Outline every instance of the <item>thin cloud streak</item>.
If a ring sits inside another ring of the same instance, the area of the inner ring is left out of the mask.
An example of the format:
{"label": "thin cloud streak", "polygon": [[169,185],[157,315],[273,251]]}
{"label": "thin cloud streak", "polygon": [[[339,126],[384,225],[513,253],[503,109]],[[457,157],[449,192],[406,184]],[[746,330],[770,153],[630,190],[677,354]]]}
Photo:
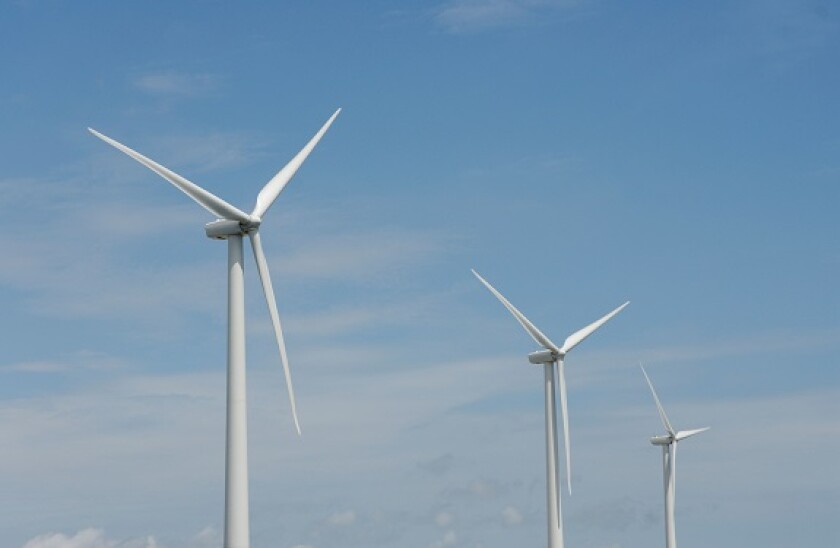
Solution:
{"label": "thin cloud streak", "polygon": [[574,9],[584,4],[587,0],[453,0],[439,8],[435,16],[436,23],[450,33],[462,33],[477,32],[497,28],[515,26],[534,22],[541,14]]}
{"label": "thin cloud streak", "polygon": [[0,365],[0,373],[27,373],[40,374],[69,373],[86,370],[101,371],[123,369],[128,365],[126,360],[112,357],[100,352],[80,351],[62,360],[49,360],[31,361]]}
{"label": "thin cloud streak", "polygon": [[218,80],[216,76],[209,74],[176,72],[175,70],[149,73],[138,76],[131,82],[135,88],[150,95],[165,96],[192,96],[202,94],[212,90],[216,87]]}
{"label": "thin cloud streak", "polygon": [[416,231],[401,229],[383,230],[333,234],[327,237],[318,237],[304,243],[284,256],[282,260],[274,261],[278,277],[286,277],[310,280],[330,280],[341,279],[347,281],[366,282],[391,276],[395,273],[410,267],[428,263],[441,256],[449,249],[452,237],[440,232],[424,230]]}

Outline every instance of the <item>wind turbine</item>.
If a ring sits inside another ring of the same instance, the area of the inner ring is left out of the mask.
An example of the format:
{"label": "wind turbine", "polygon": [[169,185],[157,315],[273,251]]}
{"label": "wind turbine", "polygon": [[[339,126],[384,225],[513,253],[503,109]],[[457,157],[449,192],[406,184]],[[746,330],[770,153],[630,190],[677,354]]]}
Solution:
{"label": "wind turbine", "polygon": [[267,263],[260,240],[259,227],[265,214],[321,139],[340,112],[339,108],[303,148],[259,192],[254,209],[250,214],[244,212],[174,172],[118,142],[90,128],[91,133],[133,158],[168,181],[210,212],[217,216],[216,220],[205,225],[206,234],[209,238],[228,241],[228,263],[227,405],[224,548],[249,548],[249,536],[246,381],[245,376],[245,332],[243,236],[249,237],[272,323],[283,369],[295,427],[300,436],[300,429],[284,340]]}
{"label": "wind turbine", "polygon": [[684,431],[675,431],[668,418],[653,386],[643,366],[639,364],[641,368],[654,399],[664,427],[667,431],[667,435],[651,437],[650,442],[654,445],[662,446],[663,456],[663,467],[665,514],[666,548],[676,548],[674,509],[675,505],[676,452],[678,442],[696,434],[706,431],[710,427]]}
{"label": "wind turbine", "polygon": [[558,488],[558,473],[555,389],[555,367],[558,372],[563,425],[567,484],[571,495],[571,473],[569,431],[564,361],[566,354],[628,305],[628,301],[598,320],[575,332],[565,339],[562,347],[558,347],[549,339],[499,292],[473,269],[472,272],[477,278],[507,309],[529,334],[544,349],[528,354],[529,363],[544,365],[545,420],[547,491],[548,548],[562,548],[563,542],[560,494]]}

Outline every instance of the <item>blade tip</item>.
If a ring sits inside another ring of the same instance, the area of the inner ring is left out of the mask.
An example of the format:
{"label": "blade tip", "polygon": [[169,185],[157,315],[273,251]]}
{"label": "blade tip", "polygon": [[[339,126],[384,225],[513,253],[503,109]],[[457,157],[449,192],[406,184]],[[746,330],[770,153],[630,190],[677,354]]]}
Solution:
{"label": "blade tip", "polygon": [[341,113],[342,109],[340,106],[330,117],[325,125],[328,127],[332,124],[339,115]]}

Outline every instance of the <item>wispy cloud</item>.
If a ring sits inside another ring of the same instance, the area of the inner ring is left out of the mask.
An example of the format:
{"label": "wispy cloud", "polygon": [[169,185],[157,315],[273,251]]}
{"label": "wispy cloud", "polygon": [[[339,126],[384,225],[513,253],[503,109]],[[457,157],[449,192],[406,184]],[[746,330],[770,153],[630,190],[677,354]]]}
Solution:
{"label": "wispy cloud", "polygon": [[441,548],[453,546],[457,546],[457,536],[455,531],[450,530],[445,533],[441,539],[430,544],[428,548]]}
{"label": "wispy cloud", "polygon": [[[432,309],[442,305],[438,300],[428,296],[424,297],[407,297],[398,303],[383,305],[366,305],[339,307],[331,307],[314,312],[294,316],[294,330],[297,334],[323,337],[329,335],[344,334],[369,329],[380,330],[397,326],[406,326],[419,321],[424,317],[434,313]],[[271,326],[266,322],[264,326],[259,325],[255,326],[257,330],[273,333]]]}
{"label": "wispy cloud", "polygon": [[[397,525],[425,506],[426,542],[446,542],[450,530],[462,544],[469,524],[483,523],[497,534],[517,534],[519,524],[531,521],[543,502],[541,478],[542,412],[539,406],[492,417],[448,412],[453,408],[494,393],[532,387],[535,401],[541,400],[535,377],[511,368],[509,361],[487,358],[422,367],[393,367],[373,374],[354,362],[340,364],[313,378],[314,363],[298,369],[300,404],[306,411],[303,441],[290,443],[292,432],[279,401],[281,374],[256,368],[251,374],[252,469],[269,492],[284,484],[282,499],[303,507],[301,524],[285,537],[286,545],[345,546],[349,535],[354,545],[400,545],[411,534]],[[211,374],[152,375],[115,379],[56,397],[6,401],[0,411],[7,450],[0,457],[0,464],[25,478],[40,477],[36,494],[57,504],[74,491],[74,478],[95,476],[101,479],[96,485],[85,485],[81,491],[91,502],[84,515],[103,514],[109,493],[128,492],[140,500],[155,493],[165,511],[203,514],[213,508],[196,502],[196,494],[215,482],[224,460],[215,449],[223,439],[224,375],[221,370]],[[712,400],[668,407],[673,419],[684,417],[712,425],[715,430],[686,452],[685,484],[694,499],[704,500],[732,487],[732,477],[713,473],[727,469],[738,478],[755,474],[790,493],[826,488],[837,437],[833,394],[829,391],[754,400],[748,403]],[[657,453],[649,451],[644,438],[657,426],[655,411],[648,401],[628,407],[611,407],[611,420],[575,430],[576,470],[588,487],[572,517],[586,530],[613,537],[644,522],[650,505],[618,496],[604,501],[592,493],[636,492],[638,479],[624,471],[651,465],[650,484],[656,484]],[[808,454],[812,466],[780,482],[778,475]],[[105,547],[147,547],[142,538],[123,545],[99,532]],[[363,509],[373,503],[388,507],[383,515]],[[596,517],[602,514],[616,517],[609,529]],[[444,458],[422,458],[443,448],[449,451]],[[154,485],[142,484],[151,473],[162,478]],[[736,431],[740,441],[734,448],[727,442]],[[400,498],[406,491],[414,493],[409,504]],[[620,452],[623,466],[609,466]],[[760,464],[750,461],[749,455],[763,454]],[[751,480],[741,478],[735,488],[744,488]],[[814,453],[813,442],[818,439],[821,451]],[[459,508],[457,521],[448,508]],[[306,501],[324,499],[315,506]],[[396,481],[401,489],[388,488]]]}
{"label": "wispy cloud", "polygon": [[340,527],[344,527],[352,525],[356,522],[356,515],[355,511],[351,510],[346,511],[338,512],[331,515],[327,520],[330,525]]}
{"label": "wispy cloud", "polygon": [[451,525],[455,520],[454,516],[448,512],[440,512],[435,515],[434,521],[437,526],[442,527],[447,527]]}
{"label": "wispy cloud", "polygon": [[800,53],[825,45],[830,37],[837,35],[837,22],[832,16],[830,10],[816,2],[804,2],[796,0],[752,0],[741,5],[745,15],[747,29],[753,31],[754,46],[762,53],[771,55]]}
{"label": "wispy cloud", "polygon": [[80,351],[63,360],[44,360],[20,362],[0,366],[0,372],[17,373],[37,373],[41,374],[58,373],[64,373],[83,370],[105,370],[123,368],[126,364],[126,360],[109,356],[100,352]]}
{"label": "wispy cloud", "polygon": [[[109,155],[73,167],[68,173],[23,180],[0,180],[0,189],[10,201],[3,218],[10,229],[34,215],[42,220],[18,237],[0,241],[0,252],[16,260],[0,268],[0,285],[20,290],[31,313],[53,317],[156,317],[163,308],[170,312],[165,319],[175,319],[171,312],[216,311],[219,300],[208,298],[224,286],[224,276],[206,276],[217,269],[218,263],[207,264],[208,243],[203,237],[202,222],[208,220],[206,213],[164,181],[139,166],[126,176],[116,176],[106,168],[116,158],[120,167],[135,168],[128,159],[111,150]],[[285,250],[282,260],[270,260],[275,280],[312,283],[334,280],[356,281],[391,280],[406,268],[436,260],[449,249],[452,236],[438,231],[397,229],[372,231],[368,228],[340,229],[337,223],[313,223],[306,218],[309,212],[286,211],[281,221],[288,225],[290,218],[306,224],[306,230],[295,236],[295,247]],[[176,150],[180,165],[220,168],[250,162],[257,147],[243,138],[227,135],[205,138],[172,140],[170,150]],[[375,322],[380,317],[406,316],[406,310],[393,306],[365,309],[353,308],[333,309],[318,330],[344,331]],[[137,262],[152,241],[165,237],[175,249],[180,234],[196,243],[195,252],[162,259],[167,253],[155,253],[149,261]],[[320,211],[319,218],[341,217],[341,211]],[[148,185],[126,184],[140,177],[148,179]],[[265,240],[270,258],[273,254],[271,246],[282,242]],[[149,200],[157,195],[170,197],[152,205]],[[25,212],[13,204],[36,204]],[[155,291],[136,291],[154,285]],[[88,238],[68,237],[82,233]]]}
{"label": "wispy cloud", "polygon": [[522,513],[514,506],[508,506],[503,509],[501,514],[503,522],[507,525],[511,526],[515,526],[523,524],[524,519]]}
{"label": "wispy cloud", "polygon": [[[155,134],[151,143],[140,141],[136,136],[116,134],[102,127],[96,129],[121,142],[186,177],[192,180],[195,172],[204,173],[246,165],[265,155],[267,141],[258,139],[252,135],[235,132],[206,131],[200,134]],[[113,168],[134,173],[133,180],[142,177],[146,179],[158,177],[121,153],[102,143],[93,164],[84,167],[89,170],[97,170],[100,179]],[[274,173],[266,176],[266,180],[252,183],[257,189]],[[202,181],[194,181],[200,185]]]}
{"label": "wispy cloud", "polygon": [[585,3],[585,0],[452,0],[439,8],[435,16],[435,21],[444,29],[452,33],[475,32],[494,28],[514,26],[535,22],[541,15],[574,9]]}
{"label": "wispy cloud", "polygon": [[448,453],[431,459],[422,461],[417,464],[418,468],[436,476],[441,476],[451,469],[453,461],[453,456]]}
{"label": "wispy cloud", "polygon": [[[200,172],[206,172],[249,164],[265,154],[267,142],[257,140],[253,136],[231,132],[206,132],[199,135],[185,135],[164,137],[158,140],[160,148],[176,155],[176,160],[179,164]],[[266,177],[265,182],[254,182],[255,189],[268,180],[273,173]]]}
{"label": "wispy cloud", "polygon": [[149,94],[161,96],[187,96],[200,94],[212,90],[218,82],[218,78],[210,74],[176,72],[178,71],[163,71],[147,73],[137,76],[132,82],[135,88]]}
{"label": "wispy cloud", "polygon": [[673,346],[663,346],[639,351],[644,362],[680,362],[759,355],[818,349],[840,345],[840,329],[833,327],[820,329],[814,329],[807,332],[776,331],[768,333],[751,334],[726,340],[710,341],[705,344]]}
{"label": "wispy cloud", "polygon": [[50,533],[38,536],[25,543],[23,548],[164,548],[151,536],[141,539],[116,540],[107,538],[103,530],[90,528],[78,532],[72,536],[59,533]]}
{"label": "wispy cloud", "polygon": [[396,271],[426,262],[443,254],[451,244],[453,236],[431,230],[416,231],[395,228],[334,234],[310,242],[296,250],[277,263],[281,275],[310,279],[322,279],[369,280],[378,276],[391,276]]}
{"label": "wispy cloud", "polygon": [[[166,548],[155,537],[149,536],[142,538],[116,539],[108,536],[103,529],[95,528],[87,528],[70,535],[59,533],[48,533],[36,536],[25,543],[23,548]],[[208,548],[219,545],[222,540],[217,531],[211,527],[207,527],[188,541],[186,548]]]}

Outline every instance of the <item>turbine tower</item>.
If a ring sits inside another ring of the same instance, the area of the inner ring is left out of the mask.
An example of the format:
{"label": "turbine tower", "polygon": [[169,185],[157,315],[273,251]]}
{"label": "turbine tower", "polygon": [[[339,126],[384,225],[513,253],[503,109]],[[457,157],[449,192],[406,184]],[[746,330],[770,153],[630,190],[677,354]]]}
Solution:
{"label": "turbine tower", "polygon": [[710,427],[684,431],[675,431],[670,422],[651,382],[643,366],[639,364],[652,394],[667,434],[662,436],[654,436],[649,441],[654,445],[662,446],[663,462],[665,517],[666,548],[676,548],[675,525],[674,515],[675,503],[676,455],[678,442],[696,434],[706,431]]}
{"label": "turbine tower", "polygon": [[558,474],[556,412],[555,391],[558,377],[563,424],[567,485],[571,495],[571,473],[569,431],[564,361],[567,353],[628,305],[628,301],[601,318],[567,337],[560,348],[549,339],[499,292],[473,269],[473,274],[507,309],[527,332],[544,349],[528,354],[529,363],[544,365],[545,425],[546,447],[547,496],[548,548],[563,548],[561,503],[558,485]]}
{"label": "turbine tower", "polygon": [[246,381],[245,374],[245,327],[243,237],[247,235],[250,241],[273,327],[283,369],[295,427],[299,436],[300,429],[284,340],[268,267],[260,240],[259,227],[265,214],[321,139],[340,112],[339,108],[303,148],[259,192],[254,209],[249,215],[188,180],[126,146],[90,128],[91,133],[133,158],[168,181],[218,218],[205,226],[206,234],[209,238],[228,241],[228,296],[227,369],[227,405],[224,548],[249,548],[249,536]]}

